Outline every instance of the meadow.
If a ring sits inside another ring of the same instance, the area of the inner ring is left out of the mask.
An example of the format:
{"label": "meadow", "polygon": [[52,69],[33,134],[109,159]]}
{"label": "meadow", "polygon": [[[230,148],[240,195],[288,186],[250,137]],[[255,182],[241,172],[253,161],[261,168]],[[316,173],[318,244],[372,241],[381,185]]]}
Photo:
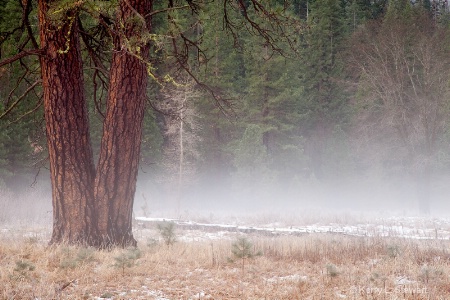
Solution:
{"label": "meadow", "polygon": [[191,230],[175,227],[173,232],[169,234],[177,240],[168,242],[155,223],[141,223],[136,224],[135,235],[138,240],[138,249],[117,249],[110,251],[98,251],[93,249],[63,245],[48,246],[50,227],[4,227],[0,234],[0,299],[241,299],[384,299],[428,299],[433,300],[450,299],[450,258],[448,238],[413,238],[381,236],[354,236],[343,233],[326,232],[295,234],[270,234]]}

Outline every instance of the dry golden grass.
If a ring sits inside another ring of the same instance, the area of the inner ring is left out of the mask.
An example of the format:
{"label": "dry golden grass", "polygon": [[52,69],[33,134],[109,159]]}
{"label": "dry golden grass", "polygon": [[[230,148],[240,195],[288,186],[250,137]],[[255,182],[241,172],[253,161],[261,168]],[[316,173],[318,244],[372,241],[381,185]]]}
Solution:
{"label": "dry golden grass", "polygon": [[96,299],[100,297],[118,299],[406,299],[450,299],[450,258],[448,241],[429,241],[360,237],[325,234],[317,235],[266,237],[260,236],[246,236],[253,244],[254,249],[262,254],[246,261],[243,269],[241,261],[230,262],[233,238],[192,242],[179,241],[169,248],[162,243],[147,245],[148,236],[142,235],[139,242],[139,252],[132,250],[99,251],[70,246],[47,247],[46,243],[48,236],[33,235],[24,238],[22,233],[15,234],[7,233],[0,237],[0,299]]}

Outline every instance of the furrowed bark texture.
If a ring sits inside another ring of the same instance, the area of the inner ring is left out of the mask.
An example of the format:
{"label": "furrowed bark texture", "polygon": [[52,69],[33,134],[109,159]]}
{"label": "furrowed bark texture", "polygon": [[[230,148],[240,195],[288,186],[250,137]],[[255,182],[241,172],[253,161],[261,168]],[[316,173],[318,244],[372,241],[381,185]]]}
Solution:
{"label": "furrowed bark texture", "polygon": [[132,210],[138,170],[143,119],[146,99],[147,77],[147,69],[145,61],[148,55],[148,45],[131,45],[130,37],[140,37],[142,32],[150,30],[150,20],[143,21],[143,17],[150,13],[152,6],[152,1],[144,0],[125,0],[120,2],[118,17],[121,28],[117,28],[118,34],[115,38],[115,47],[110,72],[110,83],[106,116],[94,190],[96,199],[97,209],[101,214],[98,219],[98,228],[104,248],[115,245],[123,246],[135,246],[136,242],[132,234]]}
{"label": "furrowed bark texture", "polygon": [[50,243],[58,243],[62,242],[88,244],[95,238],[95,228],[93,198],[93,185],[95,173],[92,152],[90,144],[89,129],[83,83],[82,62],[77,33],[77,20],[76,13],[69,13],[57,24],[50,20],[48,13],[50,1],[40,0],[39,5],[39,13],[41,48],[45,51],[40,60],[42,75],[47,139],[50,165],[53,206],[53,233]]}

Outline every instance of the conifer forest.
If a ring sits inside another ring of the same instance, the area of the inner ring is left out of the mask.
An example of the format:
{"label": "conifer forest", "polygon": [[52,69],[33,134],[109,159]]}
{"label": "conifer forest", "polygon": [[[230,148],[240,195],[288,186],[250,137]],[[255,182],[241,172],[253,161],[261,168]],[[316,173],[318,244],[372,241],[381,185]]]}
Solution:
{"label": "conifer forest", "polygon": [[132,230],[133,212],[170,208],[181,212],[191,209],[211,209],[276,210],[286,207],[307,207],[315,204],[338,209],[354,203],[357,209],[383,209],[384,205],[424,214],[449,209],[450,175],[450,16],[448,0],[185,0],[152,1],[148,0],[0,0],[0,191],[14,193],[36,182],[48,187],[53,227],[50,243],[68,242],[102,248],[137,245]]}

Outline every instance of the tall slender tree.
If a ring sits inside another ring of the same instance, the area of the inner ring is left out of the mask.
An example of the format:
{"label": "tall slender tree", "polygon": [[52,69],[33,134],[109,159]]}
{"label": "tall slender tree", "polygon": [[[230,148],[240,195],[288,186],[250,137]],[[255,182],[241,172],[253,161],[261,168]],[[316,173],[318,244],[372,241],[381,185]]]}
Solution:
{"label": "tall slender tree", "polygon": [[338,0],[318,0],[311,5],[307,21],[308,27],[302,38],[303,45],[302,49],[301,66],[302,70],[299,82],[304,88],[300,111],[304,116],[302,123],[303,132],[308,141],[307,152],[310,158],[312,171],[318,179],[324,179],[329,172],[325,171],[325,150],[327,146],[327,140],[332,134],[334,127],[345,120],[346,104],[340,88],[337,82],[337,78],[340,73],[341,64],[338,54],[342,46],[345,31],[344,20],[345,13]]}

